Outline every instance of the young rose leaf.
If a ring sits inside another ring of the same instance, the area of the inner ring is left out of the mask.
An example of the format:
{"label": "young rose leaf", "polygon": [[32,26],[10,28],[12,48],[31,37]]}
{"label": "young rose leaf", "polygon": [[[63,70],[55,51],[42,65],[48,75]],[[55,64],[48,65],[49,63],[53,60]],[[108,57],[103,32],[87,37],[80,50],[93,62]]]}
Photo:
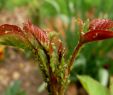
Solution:
{"label": "young rose leaf", "polygon": [[92,20],[89,26],[89,32],[86,33],[82,35],[82,38],[81,38],[83,42],[87,43],[88,42],[96,41],[101,40],[112,38],[113,38],[113,31],[112,30],[108,30],[108,29],[113,28],[113,21],[112,20],[104,19],[95,19],[93,20]]}
{"label": "young rose leaf", "polygon": [[23,36],[21,28],[17,27],[19,26],[7,24],[4,24],[0,26],[0,35],[11,34],[16,34],[22,36]]}
{"label": "young rose leaf", "polygon": [[12,46],[18,48],[24,49],[28,49],[29,48],[30,49],[31,48],[29,44],[25,41],[21,39],[20,38],[20,37],[13,35],[8,35],[10,34],[6,35],[0,36],[0,44],[3,45]]}
{"label": "young rose leaf", "polygon": [[100,29],[104,30],[109,29],[113,27],[113,21],[112,20],[104,19],[96,19],[92,20],[89,26],[89,30],[99,30],[97,29],[102,30]]}
{"label": "young rose leaf", "polygon": [[49,40],[47,35],[45,31],[44,31],[38,27],[34,25],[29,21],[25,23],[24,26],[24,30],[27,32],[31,33],[34,37],[35,39],[36,37],[36,40],[42,45],[46,45],[44,44],[49,45]]}
{"label": "young rose leaf", "polygon": [[4,45],[15,46],[16,47],[25,49],[25,48],[29,47],[29,45],[24,37],[24,36],[22,32],[21,28],[17,27],[19,26],[7,24],[4,24],[0,26],[0,44]]}
{"label": "young rose leaf", "polygon": [[95,41],[102,40],[106,39],[113,38],[113,32],[112,31],[104,30],[93,30],[91,31],[90,31],[84,34],[83,37],[83,42],[85,43]]}

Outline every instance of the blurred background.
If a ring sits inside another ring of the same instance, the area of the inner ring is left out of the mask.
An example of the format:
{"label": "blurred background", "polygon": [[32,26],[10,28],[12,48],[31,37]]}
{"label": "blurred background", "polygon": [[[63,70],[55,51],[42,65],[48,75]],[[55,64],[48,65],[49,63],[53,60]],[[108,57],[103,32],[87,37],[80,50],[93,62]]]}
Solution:
{"label": "blurred background", "polygon": [[[97,18],[106,18],[113,19],[113,0],[0,0],[0,25],[5,23],[14,24],[21,26],[23,25],[21,24],[27,20],[27,19],[31,19],[33,23],[40,26],[41,27],[50,31],[54,31],[58,33],[62,40],[64,44],[67,48],[66,49],[67,54],[66,57],[68,58],[72,52],[76,44],[77,44],[79,32],[79,28],[76,22],[76,19],[80,18],[85,22],[92,19]],[[30,53],[29,52],[25,53],[22,51],[18,49],[10,47],[4,46],[0,46],[0,95],[47,95],[47,91],[45,89],[43,81],[40,70],[38,69],[38,65],[33,63],[33,59],[30,57]],[[95,42],[88,44],[84,47],[83,47],[76,60],[72,70],[70,78],[71,82],[68,89],[67,90],[66,95],[87,95],[87,94],[82,88],[76,77],[76,74],[84,75],[88,75],[99,81],[102,85],[107,86],[109,85],[109,79],[112,78],[113,74],[113,39],[109,39],[111,40],[99,41],[101,42]]]}

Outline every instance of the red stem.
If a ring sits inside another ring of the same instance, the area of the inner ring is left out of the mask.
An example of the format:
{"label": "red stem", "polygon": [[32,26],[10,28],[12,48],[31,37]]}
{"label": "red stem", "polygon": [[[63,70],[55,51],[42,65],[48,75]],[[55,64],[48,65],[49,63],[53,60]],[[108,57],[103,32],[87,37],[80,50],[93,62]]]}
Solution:
{"label": "red stem", "polygon": [[69,61],[68,72],[69,74],[71,69],[71,68],[74,63],[74,61],[79,51],[83,44],[84,43],[79,42],[76,48],[75,48],[73,53]]}

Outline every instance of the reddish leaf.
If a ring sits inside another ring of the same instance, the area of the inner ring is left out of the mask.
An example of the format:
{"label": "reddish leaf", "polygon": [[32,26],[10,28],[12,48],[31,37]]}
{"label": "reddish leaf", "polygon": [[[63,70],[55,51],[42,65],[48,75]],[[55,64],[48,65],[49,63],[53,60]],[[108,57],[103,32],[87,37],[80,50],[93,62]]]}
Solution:
{"label": "reddish leaf", "polygon": [[112,31],[104,30],[94,30],[90,31],[84,34],[83,37],[83,42],[87,43],[88,42],[96,41],[101,40],[112,38],[113,38],[113,32]]}
{"label": "reddish leaf", "polygon": [[0,28],[0,35],[7,34],[11,34],[9,33],[14,34],[18,34],[22,35],[22,31],[21,28],[20,28],[17,26],[16,25],[4,24],[5,25],[1,25]]}
{"label": "reddish leaf", "polygon": [[30,32],[39,42],[39,43],[44,44],[44,43],[49,44],[49,42],[46,32],[41,29],[38,27],[34,25],[29,21],[24,24],[24,29],[26,32]]}
{"label": "reddish leaf", "polygon": [[0,26],[0,36],[6,35],[9,34],[18,36],[20,39],[25,40],[24,35],[22,32],[21,28],[17,27],[19,26],[7,24],[4,24]]}
{"label": "reddish leaf", "polygon": [[[0,36],[3,36],[4,39],[4,36],[7,36],[8,39],[6,41],[6,38],[3,42],[2,40],[1,42],[6,45],[9,41],[9,44],[7,45],[16,46],[20,48],[24,48],[27,47],[24,45],[28,45],[27,48],[28,46],[29,48],[29,44],[25,37],[23,32],[20,27],[16,26],[17,25],[4,24],[0,26]],[[17,42],[20,41],[21,43],[16,43],[17,40]],[[14,43],[10,41],[14,40]],[[21,47],[22,45],[23,47]],[[11,37],[13,38],[10,38]],[[15,40],[15,38],[16,38],[16,39]],[[11,43],[10,44],[10,42],[11,42]],[[24,43],[22,43],[22,42],[23,42]],[[20,46],[19,47],[19,45],[20,45]],[[26,47],[24,47],[24,46],[25,46]]]}
{"label": "reddish leaf", "polygon": [[89,30],[102,30],[105,29],[103,30],[113,28],[113,21],[112,20],[104,19],[96,19],[92,20],[89,26]]}

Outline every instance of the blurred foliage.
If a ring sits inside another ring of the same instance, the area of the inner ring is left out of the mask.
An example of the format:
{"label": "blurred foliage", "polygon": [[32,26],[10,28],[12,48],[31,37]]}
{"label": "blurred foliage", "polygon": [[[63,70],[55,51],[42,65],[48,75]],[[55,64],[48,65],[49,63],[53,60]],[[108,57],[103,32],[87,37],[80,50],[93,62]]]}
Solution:
{"label": "blurred foliage", "polygon": [[0,10],[3,9],[6,2],[5,0],[0,0]]}
{"label": "blurred foliage", "polygon": [[41,20],[39,19],[41,18],[40,13],[40,9],[39,5],[41,4],[43,0],[32,0],[32,1],[29,5],[29,12],[30,18],[34,24],[39,25]]}
{"label": "blurred foliage", "polygon": [[[109,11],[109,16],[112,17],[112,9],[113,5],[112,7],[113,3],[112,3],[113,1],[111,0],[95,0],[95,2],[91,0],[51,0],[53,1],[49,0],[43,0],[40,6],[41,13],[43,17],[47,16],[46,17],[62,15],[68,16],[68,18],[74,16],[74,17],[78,16],[83,19],[87,19],[87,16],[91,17],[89,16],[91,16],[95,17],[93,16],[98,16],[102,13],[108,13]],[[103,5],[103,6],[100,5],[104,4]]]}
{"label": "blurred foliage", "polygon": [[[113,52],[112,50],[112,46],[113,40],[108,40],[110,41],[105,40],[107,41],[97,42],[99,43],[95,42],[91,44],[89,44],[84,47],[83,48],[76,61],[74,65],[73,69],[71,73],[71,77],[72,81],[75,81],[76,79],[75,77],[77,73],[80,74],[85,74],[89,75],[98,80],[100,80],[100,74],[99,74],[101,69],[104,68],[102,69],[108,70],[110,74],[113,74],[113,67],[112,60],[113,62],[112,56]],[[103,77],[105,77],[106,79],[106,77],[103,73]]]}
{"label": "blurred foliage", "polygon": [[9,85],[9,86],[6,90],[4,95],[26,95],[26,92],[25,91],[21,89],[21,82],[19,81],[15,81],[13,84]]}
{"label": "blurred foliage", "polygon": [[30,0],[0,0],[0,9],[3,9],[12,10],[18,7],[25,6],[26,6],[32,1]]}

